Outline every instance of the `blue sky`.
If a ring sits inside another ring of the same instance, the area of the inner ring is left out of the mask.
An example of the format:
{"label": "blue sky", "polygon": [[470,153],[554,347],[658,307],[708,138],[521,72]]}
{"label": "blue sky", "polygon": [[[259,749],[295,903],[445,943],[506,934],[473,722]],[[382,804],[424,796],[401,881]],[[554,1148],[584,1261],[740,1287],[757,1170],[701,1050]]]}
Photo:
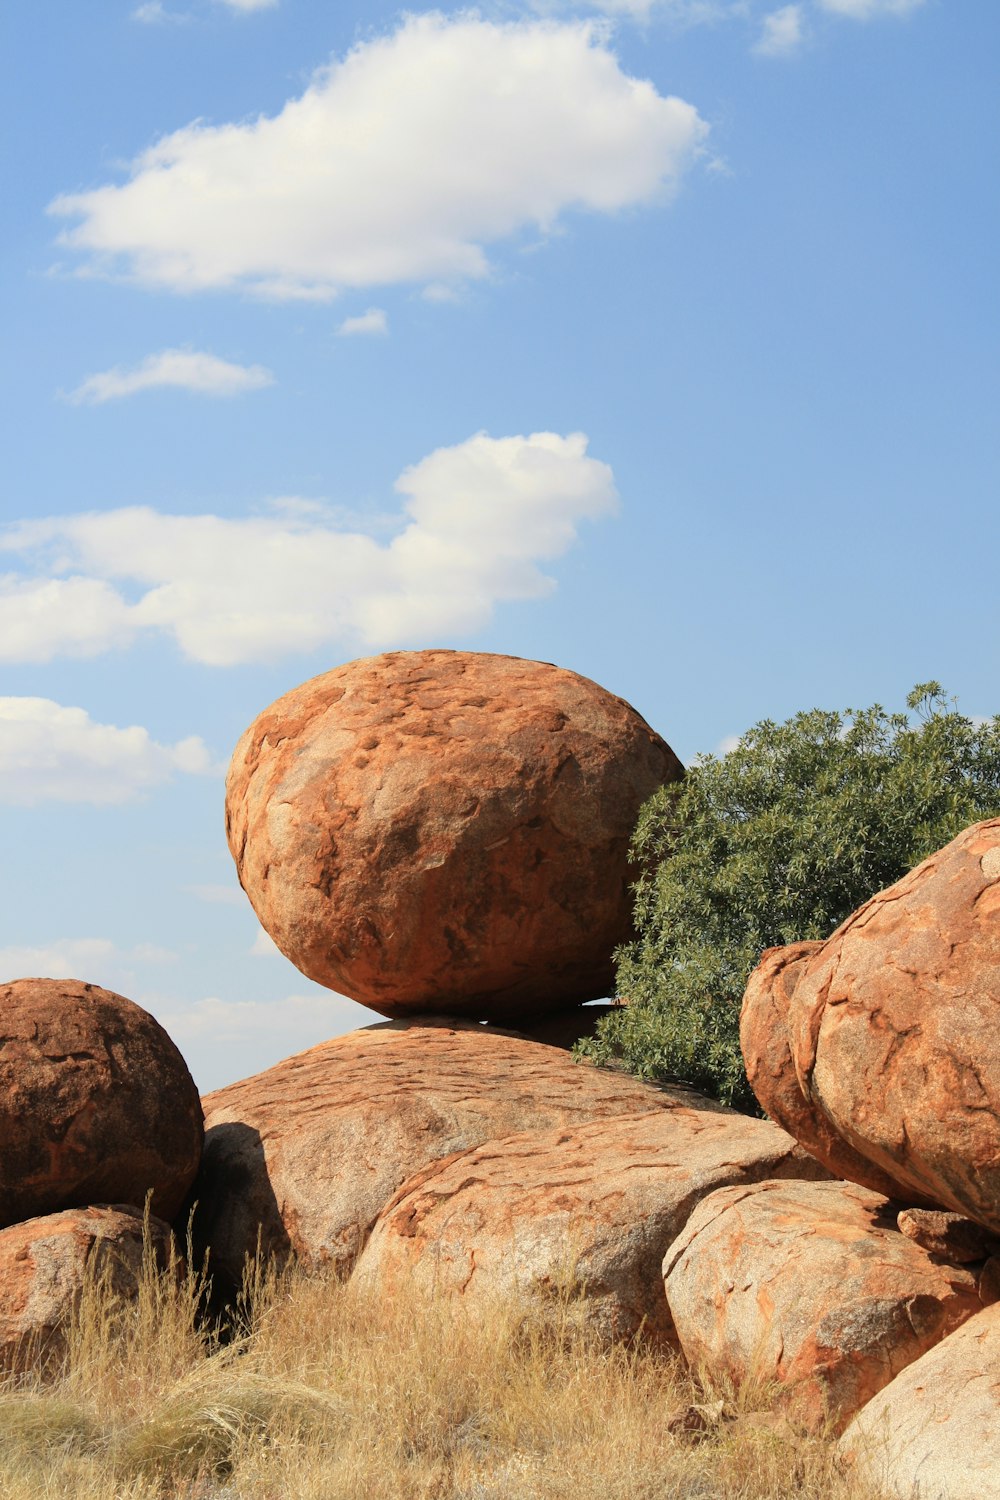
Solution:
{"label": "blue sky", "polygon": [[555,660],[629,699],[685,759],[801,707],[902,703],[912,683],[936,676],[970,715],[998,712],[996,186],[998,8],[936,0],[807,0],[791,5],[703,0],[513,3],[425,11],[287,0],[11,3],[2,18],[8,158],[3,290],[5,443],[0,538],[0,798],[4,830],[0,959],[5,975],[70,974],[121,989],[163,1019],[207,1089],[374,1017],[309,983],[267,945],[233,875],[222,831],[222,770],[241,731],[280,692],[341,662],[382,649],[444,645]]}

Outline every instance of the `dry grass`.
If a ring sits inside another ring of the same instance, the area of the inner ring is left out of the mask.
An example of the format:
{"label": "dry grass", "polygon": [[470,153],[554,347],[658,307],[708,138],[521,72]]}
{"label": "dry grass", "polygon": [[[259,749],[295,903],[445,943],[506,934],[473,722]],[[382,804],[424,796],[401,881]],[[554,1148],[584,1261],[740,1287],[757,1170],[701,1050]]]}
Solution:
{"label": "dry grass", "polygon": [[[35,1377],[0,1384],[0,1500],[461,1500],[877,1500],[837,1472],[830,1442],[755,1419],[767,1392],[732,1397],[697,1388],[675,1360],[644,1347],[609,1352],[596,1346],[576,1325],[572,1298],[557,1300],[542,1320],[521,1318],[499,1305],[473,1320],[448,1302],[418,1303],[401,1290],[385,1303],[331,1279],[257,1273],[250,1278],[241,1327],[227,1345],[198,1325],[199,1279],[158,1268],[149,1256],[137,1302],[123,1303],[99,1280],[87,1287],[61,1365]],[[676,1419],[687,1410],[694,1432]]]}

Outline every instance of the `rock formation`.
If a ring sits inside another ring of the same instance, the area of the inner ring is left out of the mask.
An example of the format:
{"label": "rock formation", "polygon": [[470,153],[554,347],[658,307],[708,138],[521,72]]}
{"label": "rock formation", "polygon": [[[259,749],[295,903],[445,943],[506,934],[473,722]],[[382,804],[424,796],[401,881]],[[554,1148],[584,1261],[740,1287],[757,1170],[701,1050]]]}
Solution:
{"label": "rock formation", "polygon": [[106,1202],[142,1205],[151,1190],[153,1212],[167,1221],[175,1215],[196,1173],[202,1145],[202,1113],[197,1089],[177,1048],[150,1014],[118,994],[74,980],[21,979],[0,987],[0,1226],[70,1207]]}
{"label": "rock formation", "polygon": [[280,698],[250,726],[235,749],[227,781],[227,832],[240,879],[263,926],[286,955],[308,976],[391,1017],[446,1013],[501,1020],[538,1016],[609,994],[613,981],[612,952],[631,932],[629,845],[639,808],[655,788],[684,774],[674,753],[632,708],[589,680],[551,665],[504,656],[430,649],[358,660],[313,679]]}

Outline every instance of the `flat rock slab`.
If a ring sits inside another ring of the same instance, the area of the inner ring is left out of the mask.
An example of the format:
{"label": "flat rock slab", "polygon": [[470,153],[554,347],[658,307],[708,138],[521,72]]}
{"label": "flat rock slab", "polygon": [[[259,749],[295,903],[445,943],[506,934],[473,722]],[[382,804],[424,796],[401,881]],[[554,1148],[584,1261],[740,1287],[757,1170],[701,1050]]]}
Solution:
{"label": "flat rock slab", "polygon": [[1000,819],[975,824],[849,918],[806,965],[789,1001],[789,1033],[799,1085],[856,1151],[918,1195],[1000,1232]]}
{"label": "flat rock slab", "polygon": [[729,1112],[682,1106],[499,1138],[426,1170],[404,1185],[376,1222],[354,1276],[389,1295],[396,1283],[414,1284],[429,1293],[461,1296],[467,1304],[499,1296],[548,1297],[567,1291],[580,1299],[585,1323],[604,1340],[626,1339],[640,1331],[670,1341],[672,1327],[659,1272],[664,1253],[702,1197],[723,1184],[821,1170],[778,1126]]}
{"label": "flat rock slab", "polygon": [[613,993],[612,951],[631,935],[630,839],[641,804],[659,787],[684,775],[671,749],[629,705],[589,680],[549,664],[490,654],[428,649],[361,659],[313,679],[275,701],[246,731],[234,752],[227,781],[227,832],[240,879],[262,924],[284,954],[310,977],[390,1017],[450,1013],[489,1019],[535,1016]]}
{"label": "flat rock slab", "polygon": [[901,1373],[866,1406],[843,1435],[838,1448],[861,1478],[879,1486],[888,1495],[908,1500],[1000,1500],[1000,1303],[975,1316]]}
{"label": "flat rock slab", "polygon": [[[115,1207],[84,1207],[35,1218],[0,1231],[0,1370],[15,1371],[34,1368],[39,1361],[58,1353],[65,1325],[75,1310],[87,1277],[103,1280],[117,1294],[128,1297],[135,1291],[143,1267],[143,1218],[141,1212]],[[150,1245],[161,1267],[168,1262],[172,1237],[167,1225],[153,1218],[149,1219]]]}
{"label": "flat rock slab", "polygon": [[831,1419],[838,1430],[905,1367],[996,1298],[995,1281],[975,1268],[942,1265],[895,1228],[896,1208],[884,1197],[852,1183],[764,1182],[754,1186],[725,1188],[704,1199],[664,1258],[663,1273],[666,1296],[682,1348],[690,1364],[741,1385],[754,1378],[786,1387],[785,1404],[815,1429]]}
{"label": "flat rock slab", "polygon": [[800,1086],[792,1055],[788,1026],[789,1005],[792,993],[806,966],[824,947],[821,942],[801,942],[766,950],[748,982],[741,1008],[740,1039],[749,1083],[766,1114],[792,1135],[837,1178],[854,1181],[888,1197],[902,1197],[903,1202],[925,1204],[924,1194],[915,1194],[911,1185],[876,1167],[842,1137],[818,1105],[807,1097]]}
{"label": "flat rock slab", "polygon": [[70,1207],[106,1202],[142,1204],[151,1190],[153,1213],[169,1221],[177,1213],[198,1168],[203,1136],[202,1112],[196,1086],[179,1051],[161,1026],[142,1008],[118,994],[75,980],[24,979],[0,986],[0,1226]]}
{"label": "flat rock slab", "polygon": [[408,1177],[441,1158],[517,1131],[537,1131],[603,1117],[672,1107],[691,1095],[643,1083],[626,1074],[574,1061],[561,1050],[470,1022],[445,1020],[422,1023],[386,1022],[327,1041],[256,1076],[209,1095],[203,1100],[207,1126],[203,1165],[192,1195],[200,1202],[196,1228],[199,1244],[210,1244],[215,1272],[238,1284],[246,1255],[254,1253],[259,1234],[264,1255],[293,1253],[307,1268],[331,1261],[347,1268],[358,1254],[378,1213]]}

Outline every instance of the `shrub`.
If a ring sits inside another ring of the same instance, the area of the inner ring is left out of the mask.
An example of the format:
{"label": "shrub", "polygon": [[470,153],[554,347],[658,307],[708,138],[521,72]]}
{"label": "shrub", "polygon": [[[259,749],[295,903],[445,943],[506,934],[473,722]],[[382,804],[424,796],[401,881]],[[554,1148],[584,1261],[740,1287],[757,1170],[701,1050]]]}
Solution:
{"label": "shrub", "polygon": [[641,1077],[687,1082],[742,1109],[755,1110],[739,1047],[739,1009],[747,978],[765,948],[798,940],[825,938],[863,902],[956,835],[970,823],[1000,814],[1000,716],[978,724],[956,711],[935,681],[916,687],[907,699],[909,714],[887,713],[879,704],[863,710],[802,712],[781,725],[764,720],[749,730],[725,756],[700,755],[682,783],[659,790],[641,810],[632,855],[645,870],[635,887],[635,939],[617,952],[617,991],[629,1004],[609,1014],[578,1051],[605,1063],[617,1059]]}

